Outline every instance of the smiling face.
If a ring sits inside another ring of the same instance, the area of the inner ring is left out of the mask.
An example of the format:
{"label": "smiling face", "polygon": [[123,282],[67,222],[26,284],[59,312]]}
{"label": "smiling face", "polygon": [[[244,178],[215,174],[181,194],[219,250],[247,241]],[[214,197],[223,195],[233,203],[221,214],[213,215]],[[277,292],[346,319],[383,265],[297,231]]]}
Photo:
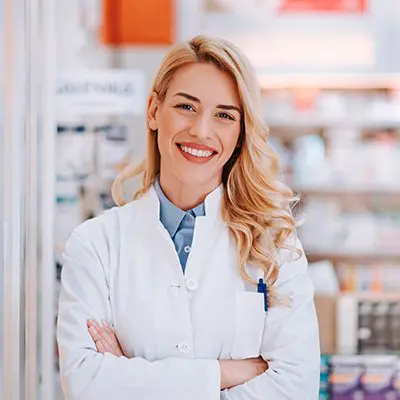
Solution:
{"label": "smiling face", "polygon": [[235,80],[226,72],[220,70],[213,63],[192,63],[179,68],[175,73],[168,88],[165,99],[161,101],[153,95],[149,102],[148,115],[148,121],[150,129],[158,131],[158,145],[161,157],[160,170],[161,182],[168,182],[169,186],[186,188],[193,186],[207,194],[221,183],[223,167],[231,156],[238,142],[241,124],[241,105]]}

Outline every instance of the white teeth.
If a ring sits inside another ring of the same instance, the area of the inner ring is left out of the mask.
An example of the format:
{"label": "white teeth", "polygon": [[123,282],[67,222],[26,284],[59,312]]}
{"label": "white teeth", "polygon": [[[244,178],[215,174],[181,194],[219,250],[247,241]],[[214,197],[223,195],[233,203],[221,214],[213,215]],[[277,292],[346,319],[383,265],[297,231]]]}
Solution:
{"label": "white teeth", "polygon": [[212,151],[208,151],[204,150],[193,149],[189,147],[180,145],[180,148],[185,152],[194,156],[199,157],[208,157],[212,155],[213,153]]}

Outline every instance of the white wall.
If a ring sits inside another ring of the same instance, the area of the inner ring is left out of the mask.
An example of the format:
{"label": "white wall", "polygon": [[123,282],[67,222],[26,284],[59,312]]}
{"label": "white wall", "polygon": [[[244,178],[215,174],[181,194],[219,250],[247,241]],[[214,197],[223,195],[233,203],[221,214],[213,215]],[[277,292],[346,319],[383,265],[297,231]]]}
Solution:
{"label": "white wall", "polygon": [[369,73],[400,72],[400,2],[396,0],[369,0],[369,13],[365,15],[321,14],[317,16],[304,15],[277,15],[276,8],[281,0],[214,0],[230,8],[230,12],[214,13],[204,13],[205,5],[212,0],[199,0],[187,1],[181,0],[178,10],[179,20],[178,39],[186,39],[197,33],[208,33],[224,37],[232,41],[242,48],[260,73],[296,72]]}
{"label": "white wall", "polygon": [[98,35],[97,30],[100,23],[101,13],[101,0],[68,0],[68,1],[55,1],[57,44],[57,61],[58,69],[101,68],[109,66],[112,59],[112,51],[98,44]]}

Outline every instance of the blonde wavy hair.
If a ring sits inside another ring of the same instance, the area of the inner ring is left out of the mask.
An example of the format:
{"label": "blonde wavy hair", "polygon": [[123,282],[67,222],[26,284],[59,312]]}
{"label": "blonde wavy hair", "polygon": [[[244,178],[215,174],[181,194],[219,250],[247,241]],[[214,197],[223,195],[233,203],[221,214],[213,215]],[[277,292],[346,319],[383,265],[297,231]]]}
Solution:
{"label": "blonde wavy hair", "polygon": [[[236,242],[238,254],[238,262],[241,278],[256,284],[246,271],[247,264],[264,269],[268,291],[269,304],[273,305],[275,296],[272,288],[278,277],[278,249],[284,248],[302,254],[301,250],[285,244],[288,238],[295,234],[296,222],[291,213],[292,191],[279,180],[279,161],[268,142],[269,131],[264,125],[261,118],[261,106],[260,89],[248,60],[237,48],[226,40],[200,35],[189,41],[172,47],[161,64],[153,84],[152,93],[156,93],[160,101],[164,100],[172,78],[179,68],[190,63],[212,63],[222,70],[227,72],[235,79],[243,109],[238,147],[224,167],[222,180],[223,192],[222,217]],[[147,156],[137,167],[127,167],[114,181],[112,189],[113,198],[118,206],[127,203],[122,196],[124,180],[142,174],[142,187],[135,193],[133,200],[142,197],[149,189],[160,172],[160,154],[157,143],[157,135],[147,126]]]}

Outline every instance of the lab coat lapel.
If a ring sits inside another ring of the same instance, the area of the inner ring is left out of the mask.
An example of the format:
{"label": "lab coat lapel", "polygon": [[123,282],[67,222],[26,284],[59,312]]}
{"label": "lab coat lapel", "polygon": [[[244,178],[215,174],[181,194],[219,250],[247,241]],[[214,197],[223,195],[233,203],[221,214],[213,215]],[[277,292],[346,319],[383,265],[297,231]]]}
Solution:
{"label": "lab coat lapel", "polygon": [[[156,192],[152,185],[147,193],[142,198],[138,200],[139,206],[139,215],[142,220],[142,224],[147,232],[147,236],[151,242],[151,247],[147,251],[155,252],[161,257],[168,260],[168,267],[171,268],[174,278],[173,277],[174,284],[178,285],[182,283],[183,277],[182,269],[180,263],[179,258],[176,252],[174,244],[168,232],[160,221],[160,203]],[[145,244],[150,246],[150,242]]]}
{"label": "lab coat lapel", "polygon": [[[223,192],[223,188],[221,184],[205,198],[205,216],[196,217],[196,220],[192,244],[192,249],[187,262],[187,274],[190,268],[190,275],[199,277],[207,265],[207,260],[217,237],[227,230],[221,218],[221,211]],[[152,251],[158,251],[163,254],[171,260],[170,265],[174,272],[175,277],[178,281],[182,281],[183,275],[178,256],[171,238],[159,219],[160,211],[160,203],[156,192],[152,186],[147,193],[139,200],[139,212],[140,216],[143,220],[143,226],[146,226],[152,238]]]}
{"label": "lab coat lapel", "polygon": [[221,210],[223,190],[222,185],[221,185],[206,197],[205,202],[205,216],[196,217],[195,227],[191,249],[187,264],[186,272],[186,276],[194,277],[198,279],[204,274],[209,264],[211,255],[216,258],[218,250],[216,246],[218,236],[224,234],[224,226],[221,215]]}

